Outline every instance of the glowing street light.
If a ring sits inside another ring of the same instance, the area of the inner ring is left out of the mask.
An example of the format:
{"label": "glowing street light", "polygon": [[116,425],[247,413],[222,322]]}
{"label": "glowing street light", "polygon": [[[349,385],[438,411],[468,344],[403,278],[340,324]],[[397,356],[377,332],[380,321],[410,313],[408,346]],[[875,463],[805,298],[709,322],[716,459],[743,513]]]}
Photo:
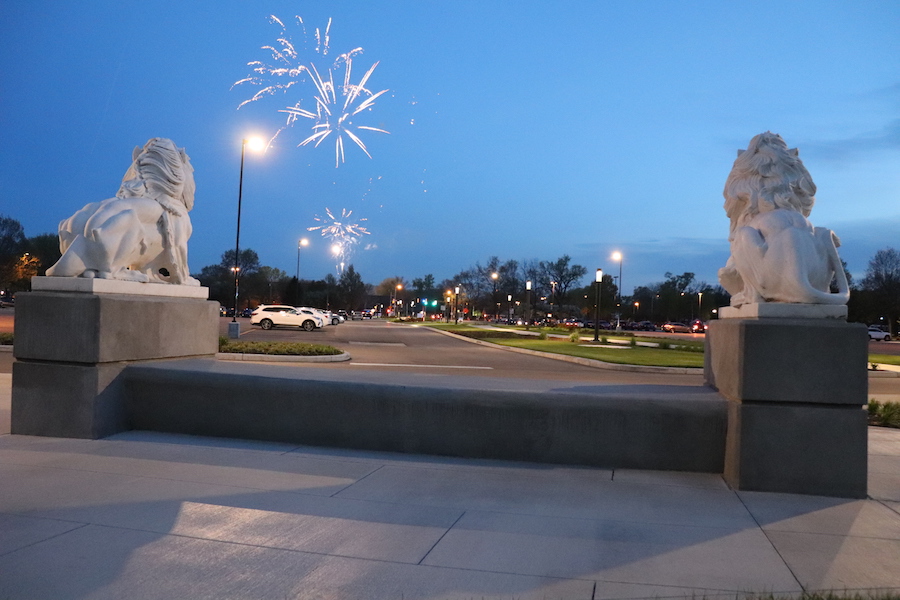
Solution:
{"label": "glowing street light", "polygon": [[603,275],[602,269],[598,268],[596,271],[595,282],[596,290],[594,324],[594,342],[599,342],[599,330],[600,310],[601,290],[601,286]]}
{"label": "glowing street light", "polygon": [[242,198],[242,185],[245,147],[249,145],[251,150],[257,152],[265,148],[265,143],[260,137],[242,138],[241,149],[241,155],[239,177],[239,186],[237,218],[235,258],[234,268],[235,280],[234,311],[232,324],[229,325],[229,337],[235,339],[239,337],[240,333],[240,326],[236,320],[238,306],[239,288],[239,251]]}
{"label": "glowing street light", "polygon": [[296,278],[299,282],[300,254],[301,247],[305,247],[309,245],[309,239],[303,238],[298,241],[297,256],[297,265]]}

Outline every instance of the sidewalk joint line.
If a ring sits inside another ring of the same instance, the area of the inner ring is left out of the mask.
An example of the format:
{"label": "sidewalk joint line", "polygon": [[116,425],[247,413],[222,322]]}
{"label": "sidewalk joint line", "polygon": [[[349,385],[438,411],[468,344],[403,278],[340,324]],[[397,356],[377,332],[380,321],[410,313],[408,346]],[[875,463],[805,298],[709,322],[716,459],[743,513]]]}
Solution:
{"label": "sidewalk joint line", "polygon": [[467,511],[463,509],[463,512],[459,516],[435,542],[416,564],[420,565],[434,549],[453,528],[465,515]]}

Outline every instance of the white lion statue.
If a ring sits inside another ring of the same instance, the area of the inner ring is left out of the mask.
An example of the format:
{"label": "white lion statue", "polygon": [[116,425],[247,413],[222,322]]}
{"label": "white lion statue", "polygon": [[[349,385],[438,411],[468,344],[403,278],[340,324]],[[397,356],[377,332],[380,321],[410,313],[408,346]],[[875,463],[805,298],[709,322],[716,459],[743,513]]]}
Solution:
{"label": "white lion statue", "polygon": [[187,212],[193,208],[195,188],[192,166],[186,153],[169,139],[152,138],[142,147],[134,148],[132,162],[115,197],[87,205],[59,225],[61,259],[47,271],[47,276],[99,278],[146,282],[199,285],[198,281],[190,276],[187,261],[187,243],[193,229]]}
{"label": "white lion statue", "polygon": [[[726,214],[731,219],[730,236],[731,254],[725,266],[719,270],[719,281],[731,295],[731,306],[738,307],[744,304],[770,302],[845,305],[849,298],[849,287],[837,249],[841,242],[831,230],[813,226],[807,219],[815,200],[816,187],[799,157],[798,149],[790,149],[779,135],[767,132],[754,137],[746,150],[740,150],[724,188]],[[828,289],[834,279],[839,290],[833,294]]]}

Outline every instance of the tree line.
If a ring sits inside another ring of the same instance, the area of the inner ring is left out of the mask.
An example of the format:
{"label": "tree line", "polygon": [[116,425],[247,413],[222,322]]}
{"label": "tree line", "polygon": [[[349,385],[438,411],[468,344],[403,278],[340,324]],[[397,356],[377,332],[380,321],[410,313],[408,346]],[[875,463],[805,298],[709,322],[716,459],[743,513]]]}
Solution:
{"label": "tree line", "polygon": [[[321,280],[299,280],[276,268],[262,265],[257,252],[245,248],[238,259],[239,309],[266,303],[279,303],[351,310],[390,305],[391,301],[402,300],[408,311],[437,312],[440,306],[447,310],[447,299],[471,316],[487,315],[525,314],[526,282],[531,282],[531,306],[536,315],[551,314],[558,316],[593,316],[597,288],[593,282],[582,285],[588,270],[564,255],[555,260],[503,261],[495,255],[437,283],[432,273],[407,281],[401,276],[388,277],[375,287],[364,282],[352,264],[337,277],[330,274]],[[697,280],[694,273],[666,273],[662,281],[634,288],[630,295],[621,295],[614,277],[604,273],[600,287],[600,318],[610,320],[618,314],[625,320],[662,322],[670,320],[709,319],[716,308],[728,305],[729,296],[721,287]],[[881,325],[896,337],[900,315],[900,251],[890,247],[878,251],[869,262],[863,278],[858,284],[846,273],[852,290],[848,306],[849,320]],[[0,291],[7,295],[30,288],[30,277],[41,275],[61,257],[57,234],[47,233],[27,238],[21,224],[13,218],[0,214]],[[234,249],[223,253],[219,263],[203,267],[194,277],[210,289],[210,298],[229,308],[234,304]]]}
{"label": "tree line", "polygon": [[[283,270],[261,264],[258,254],[250,248],[240,251],[237,266],[238,310],[255,307],[261,304],[285,304],[293,306],[309,306],[334,310],[360,310],[364,308],[372,286],[365,284],[353,265],[348,266],[337,279],[332,273],[321,280],[299,280],[295,277],[287,275]],[[225,307],[233,307],[235,302],[235,250],[223,252],[220,263],[203,267],[194,277],[210,290],[210,299],[218,301]]]}

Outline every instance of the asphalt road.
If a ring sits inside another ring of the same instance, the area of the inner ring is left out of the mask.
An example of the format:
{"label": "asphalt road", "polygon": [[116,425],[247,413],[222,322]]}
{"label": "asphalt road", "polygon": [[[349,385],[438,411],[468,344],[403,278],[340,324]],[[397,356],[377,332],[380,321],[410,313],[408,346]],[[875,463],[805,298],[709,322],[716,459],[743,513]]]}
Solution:
{"label": "asphalt road", "polygon": [[[668,375],[637,373],[603,370],[545,358],[514,353],[503,349],[486,347],[437,332],[428,328],[376,320],[350,321],[337,326],[327,326],[311,333],[292,328],[278,328],[266,331],[251,325],[247,319],[238,319],[242,327],[241,340],[267,340],[309,342],[332,345],[349,353],[352,358],[347,362],[326,364],[333,369],[366,369],[393,370],[400,372],[431,373],[464,377],[494,377],[614,383],[633,383],[702,386],[702,375]],[[221,318],[219,331],[226,336],[230,318]],[[323,363],[315,363],[315,368],[322,368]]]}

